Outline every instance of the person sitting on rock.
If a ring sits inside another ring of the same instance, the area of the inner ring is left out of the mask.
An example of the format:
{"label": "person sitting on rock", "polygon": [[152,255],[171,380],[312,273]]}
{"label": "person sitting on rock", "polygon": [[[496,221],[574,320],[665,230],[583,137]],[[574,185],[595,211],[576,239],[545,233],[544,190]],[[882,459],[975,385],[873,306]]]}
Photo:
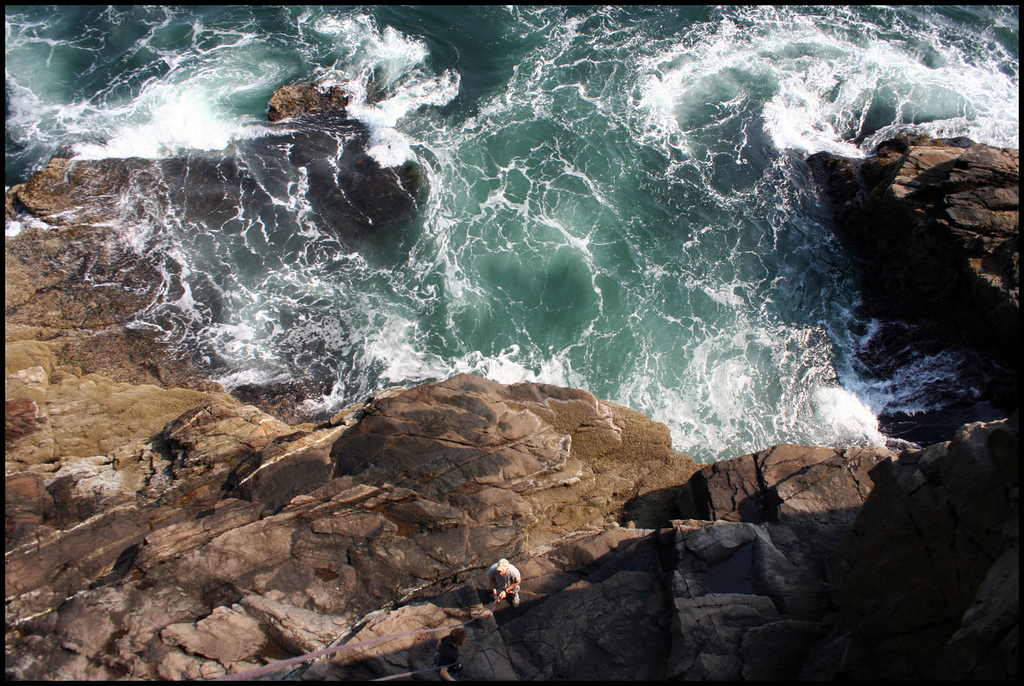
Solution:
{"label": "person sitting on rock", "polygon": [[491,584],[496,603],[511,595],[511,603],[514,608],[519,606],[519,589],[521,582],[521,572],[506,559],[502,558],[490,567],[487,573],[488,578]]}
{"label": "person sitting on rock", "polygon": [[469,639],[466,630],[461,627],[456,627],[449,634],[438,641],[434,658],[434,667],[439,669],[439,673],[442,679],[448,681],[455,681],[454,673],[462,668],[458,655],[458,648]]}

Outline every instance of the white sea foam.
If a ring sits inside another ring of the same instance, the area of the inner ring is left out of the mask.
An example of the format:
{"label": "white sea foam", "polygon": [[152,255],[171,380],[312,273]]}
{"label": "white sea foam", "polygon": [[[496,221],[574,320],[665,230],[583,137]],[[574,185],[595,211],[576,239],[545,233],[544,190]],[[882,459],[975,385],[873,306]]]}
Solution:
{"label": "white sea foam", "polygon": [[106,112],[102,116],[109,118],[110,135],[104,143],[80,143],[74,146],[76,156],[87,159],[140,157],[145,158],[162,158],[190,150],[222,150],[235,138],[255,135],[256,131],[240,118],[226,114],[215,106],[217,93],[200,87],[160,84],[143,94],[128,107]]}
{"label": "white sea foam", "polygon": [[51,60],[59,44],[49,45],[50,58],[39,60],[40,49],[48,43],[22,25],[14,33],[8,23],[6,51],[9,112],[7,125],[22,137],[52,148],[73,140],[72,149],[77,156],[91,159],[117,157],[161,158],[192,150],[222,150],[234,139],[262,135],[264,131],[251,112],[240,111],[234,103],[249,93],[260,93],[276,86],[284,76],[288,67],[259,45],[260,39],[254,32],[207,29],[200,23],[194,24],[192,48],[184,51],[155,48],[151,37],[164,26],[156,24],[149,34],[127,48],[127,55],[152,54],[167,67],[159,70],[147,62],[118,74],[98,93],[68,99],[67,91],[74,92],[75,75],[66,70],[83,68],[79,63]]}
{"label": "white sea foam", "polygon": [[[721,21],[693,27],[684,39],[641,61],[637,105],[645,114],[645,131],[668,148],[689,156],[695,134],[708,126],[722,127],[746,108],[757,106],[762,88],[774,84],[774,94],[764,103],[761,113],[766,134],[776,149],[809,153],[823,151],[860,158],[885,137],[911,130],[938,136],[967,136],[979,142],[1015,147],[1019,133],[1019,94],[1011,76],[1002,68],[1005,55],[982,62],[965,59],[962,48],[937,32],[919,37],[929,48],[923,57],[914,41],[903,44],[872,37],[875,27],[858,24],[862,17],[850,17],[841,9],[825,10],[825,16],[815,17],[799,9],[768,7],[727,9]],[[892,112],[892,119],[878,122],[876,113]]]}
{"label": "white sea foam", "polygon": [[[47,230],[52,228],[50,224],[37,218],[30,214],[22,213],[13,218],[7,218],[5,221],[5,237],[13,237],[19,234],[23,230],[27,228],[35,228]],[[5,194],[10,191],[10,187],[6,187]]]}
{"label": "white sea foam", "polygon": [[422,107],[436,107],[446,105],[458,95],[460,80],[459,73],[451,69],[437,75],[426,65],[429,52],[424,41],[404,35],[390,26],[381,31],[371,17],[362,14],[347,18],[326,17],[316,22],[316,30],[337,38],[338,62],[328,70],[322,70],[317,81],[323,86],[341,86],[351,97],[346,111],[352,117],[366,124],[370,131],[370,140],[366,151],[384,167],[393,167],[414,159],[413,139],[399,130],[400,121]]}
{"label": "white sea foam", "polygon": [[775,147],[780,150],[795,150],[805,153],[822,151],[853,158],[863,157],[864,153],[854,144],[845,141],[843,135],[835,129],[835,118],[829,110],[834,110],[833,104],[823,100],[820,89],[809,87],[806,81],[798,77],[788,77],[780,83],[778,94],[764,106],[763,114],[765,126]]}
{"label": "white sea foam", "polygon": [[812,395],[815,428],[818,435],[832,445],[867,445],[885,446],[887,442],[885,436],[881,433],[875,411],[848,390],[839,387],[822,385],[815,388]]}
{"label": "white sea foam", "polygon": [[567,385],[570,379],[580,380],[568,369],[565,359],[559,356],[542,359],[537,366],[537,372],[525,358],[519,345],[514,344],[493,355],[486,355],[479,351],[472,351],[456,357],[446,358],[423,349],[419,328],[415,323],[401,318],[394,318],[382,329],[370,333],[365,346],[368,361],[382,367],[381,377],[393,384],[415,383],[446,378],[455,374],[476,374],[505,384],[533,382]]}

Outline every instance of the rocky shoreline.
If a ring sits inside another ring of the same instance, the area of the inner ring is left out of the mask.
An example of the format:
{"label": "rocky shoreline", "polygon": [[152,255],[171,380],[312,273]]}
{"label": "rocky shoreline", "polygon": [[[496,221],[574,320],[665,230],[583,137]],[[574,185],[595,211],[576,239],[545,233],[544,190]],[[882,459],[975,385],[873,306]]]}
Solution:
{"label": "rocky shoreline", "polygon": [[866,373],[888,380],[914,350],[926,350],[933,354],[950,349],[967,350],[970,363],[959,371],[964,386],[982,389],[978,397],[963,396],[948,404],[955,409],[935,420],[921,416],[881,418],[889,432],[921,444],[950,438],[940,426],[976,420],[978,414],[993,415],[991,404],[1004,416],[1019,406],[1019,151],[972,144],[969,140],[943,140],[907,136],[883,142],[871,157],[855,160],[821,152],[808,157],[807,164],[829,200],[839,235],[863,263],[861,320],[873,320],[879,325],[859,359]]}
{"label": "rocky shoreline", "polygon": [[[100,211],[107,188],[171,171],[125,161],[84,168],[58,159],[7,198],[8,216],[29,210],[59,229],[28,229],[5,241],[5,500],[6,678],[11,679],[211,679],[331,646],[468,622],[464,677],[479,679],[1013,679],[1019,674],[1018,418],[966,424],[948,441],[903,452],[783,445],[704,467],[673,451],[667,427],[585,391],[538,384],[504,385],[469,375],[381,394],[329,418],[304,417],[297,409],[304,389],[249,389],[243,403],[126,322],[153,302],[156,266],[125,243],[112,243]],[[928,308],[914,307],[914,334],[943,338],[951,327],[984,353],[993,398],[1016,409],[1017,261],[1016,152],[908,139],[883,145],[876,157],[858,161],[819,157],[808,160],[836,207],[838,226],[878,268],[880,314],[950,283]],[[376,678],[428,668],[437,634],[413,635],[296,666],[272,678],[333,679]],[[291,85],[274,97],[271,117],[331,117],[344,105],[344,94]],[[491,609],[482,572],[499,557],[510,557],[525,576],[522,606]],[[355,157],[353,183],[417,201],[412,170],[385,178]],[[368,189],[361,231],[386,221]],[[230,190],[245,182],[228,170],[211,168]]]}

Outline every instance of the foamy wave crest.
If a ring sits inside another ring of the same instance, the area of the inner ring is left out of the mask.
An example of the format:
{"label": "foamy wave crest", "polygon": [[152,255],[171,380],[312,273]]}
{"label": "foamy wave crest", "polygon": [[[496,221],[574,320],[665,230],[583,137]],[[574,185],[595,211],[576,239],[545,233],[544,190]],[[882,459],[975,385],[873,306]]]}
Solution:
{"label": "foamy wave crest", "polygon": [[315,27],[321,33],[336,37],[339,57],[334,67],[321,71],[318,80],[322,86],[342,86],[350,96],[347,114],[367,125],[371,133],[367,152],[383,166],[397,166],[415,158],[412,138],[398,130],[399,122],[423,106],[439,107],[450,103],[459,93],[460,79],[459,73],[450,69],[436,75],[427,65],[429,51],[424,41],[406,36],[391,27],[380,30],[373,19],[363,14],[346,18],[325,17],[316,22]]}
{"label": "foamy wave crest", "polygon": [[[5,237],[13,237],[19,234],[23,230],[27,228],[32,228],[47,229],[51,228],[50,224],[36,218],[32,215],[24,213],[14,218],[7,218],[5,222]],[[10,191],[10,187],[5,187],[5,194]]]}
{"label": "foamy wave crest", "polygon": [[[237,139],[262,135],[265,129],[259,125],[269,92],[287,76],[288,61],[272,47],[264,46],[255,33],[207,28],[197,21],[191,28],[191,47],[156,48],[158,34],[169,27],[170,18],[163,18],[129,47],[125,59],[130,60],[132,55],[157,55],[159,59],[116,73],[101,91],[82,97],[75,93],[74,82],[62,71],[74,67],[59,63],[41,71],[34,60],[38,43],[22,36],[14,47],[8,44],[8,87],[12,94],[8,125],[20,130],[39,130],[39,134],[31,138],[44,146],[49,139],[54,147],[72,140],[72,153],[83,158],[137,157],[162,158],[193,150],[221,150]],[[14,67],[18,76],[11,77],[10,67]]]}
{"label": "foamy wave crest", "polygon": [[[813,413],[816,434],[828,440],[830,444],[845,445],[866,445],[886,446],[887,440],[879,428],[879,423],[874,411],[853,393],[840,387],[823,385],[814,389],[812,396],[813,402]],[[817,442],[825,443],[824,439]]]}
{"label": "foamy wave crest", "polygon": [[[646,135],[690,156],[694,135],[711,127],[727,127],[737,116],[759,110],[767,140],[777,149],[807,153],[822,151],[860,158],[882,139],[910,131],[941,137],[966,136],[980,142],[1016,148],[1019,135],[1019,97],[1014,56],[958,44],[961,35],[946,35],[931,25],[917,40],[893,41],[890,34],[896,30],[912,37],[923,28],[909,25],[913,18],[894,11],[886,25],[867,23],[866,16],[850,10],[768,7],[724,9],[720,20],[694,26],[685,37],[641,62],[637,104],[645,114]],[[987,60],[969,59],[966,55],[992,54]]]}
{"label": "foamy wave crest", "polygon": [[215,104],[219,95],[224,95],[216,89],[168,84],[157,84],[129,106],[104,112],[103,117],[108,119],[109,139],[102,143],[80,143],[73,146],[75,155],[85,159],[138,157],[151,159],[172,156],[189,150],[212,151],[225,149],[232,140],[258,135],[260,131],[242,118],[235,116]]}
{"label": "foamy wave crest", "polygon": [[465,373],[479,375],[501,383],[548,383],[558,385],[581,385],[582,379],[572,373],[566,360],[559,355],[540,361],[535,365],[516,343],[492,356],[478,351],[472,351],[457,357],[445,358],[424,349],[420,340],[419,327],[414,323],[401,318],[393,318],[386,327],[369,335],[365,346],[367,360],[382,367],[380,378],[397,385],[419,383],[446,378],[453,375]]}

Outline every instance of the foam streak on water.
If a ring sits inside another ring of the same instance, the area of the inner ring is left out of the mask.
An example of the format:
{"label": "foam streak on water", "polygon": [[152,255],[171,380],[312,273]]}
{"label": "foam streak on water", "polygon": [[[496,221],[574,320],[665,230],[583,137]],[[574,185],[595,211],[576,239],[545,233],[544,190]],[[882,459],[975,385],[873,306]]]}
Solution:
{"label": "foam streak on water", "polygon": [[[156,198],[125,198],[127,236],[139,249],[163,256],[166,294],[139,322],[200,355],[227,386],[305,379],[321,386],[324,411],[360,400],[377,389],[471,372],[504,382],[538,381],[581,387],[668,424],[677,448],[705,461],[735,456],[779,443],[883,444],[876,417],[885,411],[930,411],[955,383],[956,356],[910,355],[899,379],[875,379],[856,362],[870,324],[852,320],[858,300],[851,258],[836,240],[800,160],[816,150],[863,157],[885,136],[912,131],[1016,147],[1020,131],[1016,8],[518,8],[120,7],[6,10],[7,184],[23,178],[59,151],[83,157],[188,158],[194,169],[228,159],[246,179],[235,205],[203,221]],[[267,126],[265,105],[278,85],[303,80],[343,87],[353,96],[349,114],[368,128],[368,152],[387,167],[415,161],[428,179],[429,194],[414,221],[360,243],[334,236],[309,194],[318,169],[336,170],[352,131],[339,129],[319,144],[325,167],[288,165],[289,136],[314,136],[299,125]]]}

